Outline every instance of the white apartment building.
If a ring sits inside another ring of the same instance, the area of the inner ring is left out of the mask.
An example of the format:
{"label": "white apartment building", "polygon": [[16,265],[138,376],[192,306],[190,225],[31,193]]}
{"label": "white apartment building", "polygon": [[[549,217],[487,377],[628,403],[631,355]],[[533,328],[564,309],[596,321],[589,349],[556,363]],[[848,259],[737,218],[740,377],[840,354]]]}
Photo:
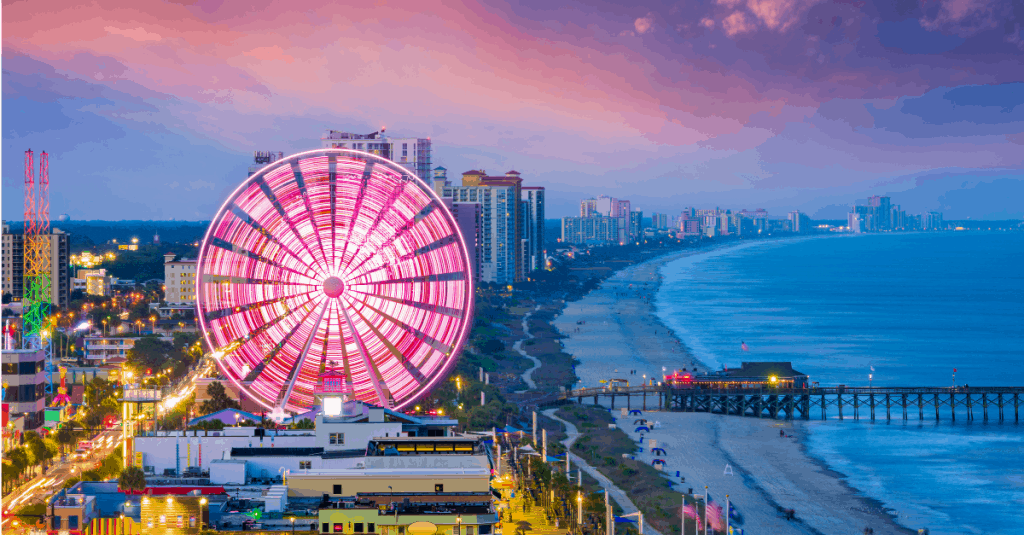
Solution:
{"label": "white apartment building", "polygon": [[399,164],[414,172],[420,179],[429,183],[431,179],[431,140],[427,138],[392,138],[385,135],[383,127],[380,131],[369,134],[357,134],[332,130],[325,131],[321,137],[321,148],[342,148],[362,151],[386,158]]}
{"label": "white apartment building", "polygon": [[172,253],[164,254],[165,262],[165,302],[173,306],[194,306],[196,302],[196,276],[197,260],[184,258],[175,261],[176,255]]}

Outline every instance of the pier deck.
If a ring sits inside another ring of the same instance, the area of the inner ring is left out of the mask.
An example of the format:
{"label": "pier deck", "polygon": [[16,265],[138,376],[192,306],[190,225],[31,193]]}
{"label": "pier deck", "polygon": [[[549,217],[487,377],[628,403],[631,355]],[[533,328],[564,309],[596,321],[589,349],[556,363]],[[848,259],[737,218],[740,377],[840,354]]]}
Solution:
{"label": "pier deck", "polygon": [[685,412],[705,412],[763,418],[808,419],[819,416],[824,419],[837,414],[839,420],[869,418],[873,421],[881,418],[879,412],[884,410],[886,421],[892,421],[894,413],[897,419],[907,420],[911,412],[916,410],[919,421],[932,416],[938,421],[945,416],[955,422],[958,408],[968,421],[973,421],[978,411],[984,421],[1003,421],[1009,419],[1008,411],[1012,409],[1014,422],[1019,422],[1024,387],[849,387],[734,389],[675,388],[666,385],[648,386],[586,388],[567,391],[558,396],[558,401],[583,403],[585,399],[593,398],[594,405],[600,405],[601,398],[610,402],[611,408],[615,408],[616,398],[627,409],[651,410],[655,409]]}

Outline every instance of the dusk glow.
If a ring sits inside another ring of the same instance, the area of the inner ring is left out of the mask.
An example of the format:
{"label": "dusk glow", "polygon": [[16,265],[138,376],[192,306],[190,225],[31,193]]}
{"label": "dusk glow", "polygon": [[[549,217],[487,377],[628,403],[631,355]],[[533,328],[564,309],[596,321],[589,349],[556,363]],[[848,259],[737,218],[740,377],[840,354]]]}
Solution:
{"label": "dusk glow", "polygon": [[420,396],[450,368],[465,339],[471,319],[472,285],[465,246],[451,215],[426,185],[402,168],[384,159],[353,151],[326,149],[304,153],[277,161],[249,178],[230,196],[212,222],[201,249],[197,292],[200,322],[210,347],[225,354],[218,362],[223,373],[267,409],[280,407],[296,413],[314,406],[314,387],[325,370],[346,375],[353,398],[384,406],[402,407]]}
{"label": "dusk glow", "polygon": [[[710,203],[782,213],[797,208],[816,218],[842,218],[855,199],[888,194],[910,211],[942,210],[948,218],[1020,217],[1021,170],[1024,165],[1024,43],[1021,11],[1009,0],[910,2],[833,2],[778,0],[613,3],[603,2],[398,2],[374,3],[201,1],[192,2],[6,3],[4,11],[4,188],[17,192],[21,152],[30,147],[51,153],[54,183],[53,211],[79,219],[103,219],[106,203],[117,203],[121,218],[208,220],[243,173],[251,150],[295,152],[318,147],[317,136],[326,128],[369,133],[386,124],[390,135],[432,137],[435,163],[455,173],[481,168],[493,173],[517,168],[532,184],[549,189],[549,217],[572,215],[581,195],[595,191],[629,200],[647,213],[685,204]],[[20,212],[20,196],[9,194],[2,203],[5,219]]]}

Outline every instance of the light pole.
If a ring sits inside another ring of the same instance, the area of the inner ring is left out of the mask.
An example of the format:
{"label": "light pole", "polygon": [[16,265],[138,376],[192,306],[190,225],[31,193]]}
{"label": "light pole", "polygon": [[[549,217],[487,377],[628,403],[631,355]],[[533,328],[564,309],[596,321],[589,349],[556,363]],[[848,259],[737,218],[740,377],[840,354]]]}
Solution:
{"label": "light pole", "polygon": [[235,413],[234,417],[236,421],[236,428],[237,426],[238,428],[240,415],[237,413]]}
{"label": "light pole", "polygon": [[577,519],[578,529],[582,531],[582,502],[583,498],[581,492],[577,492]]}
{"label": "light pole", "polygon": [[457,527],[456,528],[455,535],[461,535],[461,525],[462,521],[461,514],[458,514],[456,518]]}
{"label": "light pole", "polygon": [[203,517],[204,507],[207,502],[207,498],[203,497],[199,501],[200,507],[199,524],[199,528],[202,532],[204,522]]}
{"label": "light pole", "polygon": [[295,529],[295,517],[293,516],[290,518],[292,530],[292,533],[294,533]]}

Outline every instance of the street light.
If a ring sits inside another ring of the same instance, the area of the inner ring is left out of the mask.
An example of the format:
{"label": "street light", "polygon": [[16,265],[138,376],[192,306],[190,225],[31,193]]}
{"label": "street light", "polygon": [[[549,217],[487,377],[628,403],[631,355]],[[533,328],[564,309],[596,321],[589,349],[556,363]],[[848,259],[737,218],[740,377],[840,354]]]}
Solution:
{"label": "street light", "polygon": [[208,500],[204,497],[202,497],[199,502],[200,504],[199,526],[200,532],[203,528],[203,511],[204,507]]}
{"label": "street light", "polygon": [[237,426],[238,428],[240,415],[237,413],[235,413],[234,417],[236,421],[236,428]]}
{"label": "street light", "polygon": [[462,521],[461,514],[458,514],[456,518],[457,527],[454,535],[461,535],[461,525]]}
{"label": "street light", "polygon": [[293,534],[295,530],[295,517],[293,516],[289,519],[291,520],[292,532]]}

